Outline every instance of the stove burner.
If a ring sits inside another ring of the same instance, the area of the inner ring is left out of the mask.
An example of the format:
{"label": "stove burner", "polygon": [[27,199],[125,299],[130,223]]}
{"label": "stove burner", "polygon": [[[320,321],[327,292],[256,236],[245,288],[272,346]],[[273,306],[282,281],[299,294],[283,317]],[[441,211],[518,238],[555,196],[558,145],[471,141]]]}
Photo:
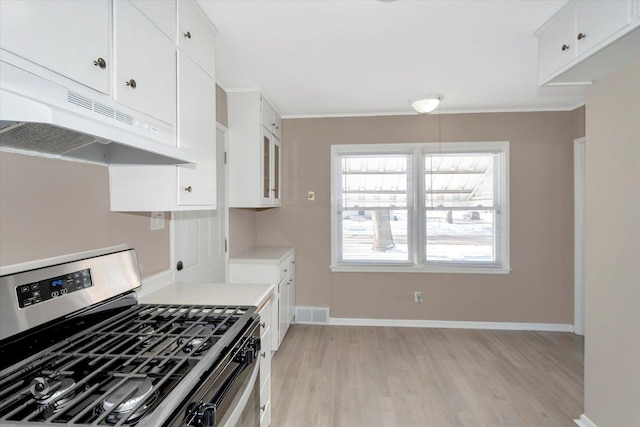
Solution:
{"label": "stove burner", "polygon": [[179,344],[184,346],[182,350],[183,352],[188,353],[200,354],[207,350],[211,345],[211,340],[202,338],[201,337],[197,337],[190,340],[185,339],[181,339]]}
{"label": "stove burner", "polygon": [[115,424],[119,422],[121,418],[127,416],[137,404],[146,399],[148,400],[132,414],[130,414],[124,424],[129,424],[136,421],[145,414],[152,404],[157,398],[157,393],[152,396],[152,383],[150,379],[130,379],[107,397],[103,401],[102,406],[103,410],[107,411],[124,398],[127,399],[121,403],[108,415],[106,419],[109,424]]}
{"label": "stove burner", "polygon": [[39,405],[46,405],[55,404],[56,409],[62,408],[64,405],[74,397],[75,393],[69,391],[73,389],[76,384],[72,378],[64,377],[59,379],[49,380],[43,377],[37,377],[32,380],[30,387],[30,391]]}

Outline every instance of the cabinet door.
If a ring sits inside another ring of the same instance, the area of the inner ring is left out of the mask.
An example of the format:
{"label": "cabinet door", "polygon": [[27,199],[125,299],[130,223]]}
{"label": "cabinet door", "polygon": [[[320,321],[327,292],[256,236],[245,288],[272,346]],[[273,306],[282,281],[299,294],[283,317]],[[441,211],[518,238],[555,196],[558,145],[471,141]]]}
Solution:
{"label": "cabinet door", "polygon": [[260,96],[261,106],[261,122],[262,126],[266,128],[270,133],[274,134],[274,127],[275,123],[274,121],[275,115],[275,111],[268,101],[262,96]]}
{"label": "cabinet door", "polygon": [[577,18],[577,29],[574,35],[574,39],[577,46],[578,55],[598,45],[607,38],[626,26],[631,22],[631,6],[629,2],[625,0],[615,0],[617,1],[581,2],[576,2]]}
{"label": "cabinet door", "polygon": [[274,125],[274,132],[273,130],[274,135],[278,140],[282,140],[282,120],[280,116],[274,111],[274,121],[273,119]]}
{"label": "cabinet door", "polygon": [[207,19],[194,1],[182,0],[178,2],[178,47],[185,52],[211,76],[215,77],[215,48],[214,44],[215,30],[210,24]]}
{"label": "cabinet door", "polygon": [[30,1],[2,0],[0,4],[0,47],[12,53],[105,94],[109,94],[109,71],[111,64],[109,45],[110,8],[108,0],[78,1],[74,0],[62,1],[48,1],[34,0]]}
{"label": "cabinet door", "polygon": [[114,1],[114,30],[115,34],[114,53],[116,60],[114,92],[115,101],[133,109],[173,125],[176,123],[176,56],[174,43],[144,15],[127,0]]}
{"label": "cabinet door", "polygon": [[272,205],[273,196],[271,195],[276,191],[272,184],[273,165],[272,154],[273,136],[267,131],[264,128],[262,134],[261,149],[261,205]]}
{"label": "cabinet door", "polygon": [[293,322],[295,315],[295,297],[296,279],[295,258],[290,258],[290,278],[288,290],[288,301],[289,305],[288,312],[288,322],[289,326]]}
{"label": "cabinet door", "polygon": [[176,8],[175,1],[171,0],[131,0],[132,3],[145,15],[172,40],[175,38],[176,18]]}
{"label": "cabinet door", "polygon": [[179,89],[178,100],[179,104],[178,131],[179,148],[196,156],[198,162],[194,165],[177,166],[178,173],[177,186],[179,205],[209,205],[214,210],[216,203],[216,115],[215,104],[216,92],[215,81],[190,58],[180,51],[178,57],[178,67]]}
{"label": "cabinet door", "polygon": [[538,35],[539,61],[539,78],[542,79],[569,63],[577,55],[575,31],[575,5],[569,5],[558,14]]}
{"label": "cabinet door", "polygon": [[271,204],[275,206],[280,206],[281,202],[281,142],[277,139],[272,139],[272,172],[273,170],[272,179],[272,183],[273,187]]}
{"label": "cabinet door", "polygon": [[286,333],[289,324],[288,319],[289,298],[288,289],[288,282],[291,276],[287,275],[278,285],[279,295],[279,304],[278,308],[279,328],[278,326],[279,334],[279,343],[281,343]]}

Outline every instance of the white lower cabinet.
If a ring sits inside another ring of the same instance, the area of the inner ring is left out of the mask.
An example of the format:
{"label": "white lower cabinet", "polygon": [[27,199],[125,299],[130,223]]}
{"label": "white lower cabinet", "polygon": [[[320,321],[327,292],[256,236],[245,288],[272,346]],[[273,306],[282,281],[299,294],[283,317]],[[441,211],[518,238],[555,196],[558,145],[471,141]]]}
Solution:
{"label": "white lower cabinet", "polygon": [[272,304],[271,342],[273,351],[277,351],[289,327],[294,320],[295,304],[295,248],[289,247],[280,247],[258,246],[245,251],[230,258],[229,263],[229,280],[233,283],[266,283],[275,285],[275,294]]}
{"label": "white lower cabinet", "polygon": [[261,350],[259,354],[260,374],[259,380],[260,382],[260,427],[269,427],[271,420],[271,361],[272,357],[271,344],[271,333],[272,303],[269,299],[259,311],[260,317]]}

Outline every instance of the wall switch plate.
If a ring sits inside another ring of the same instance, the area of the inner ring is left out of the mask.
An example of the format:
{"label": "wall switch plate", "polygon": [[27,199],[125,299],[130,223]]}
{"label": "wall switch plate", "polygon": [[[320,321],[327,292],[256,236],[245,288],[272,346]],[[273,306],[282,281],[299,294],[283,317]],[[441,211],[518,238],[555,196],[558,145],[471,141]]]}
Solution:
{"label": "wall switch plate", "polygon": [[152,231],[156,230],[160,230],[165,228],[165,223],[164,212],[151,212],[150,227]]}
{"label": "wall switch plate", "polygon": [[314,201],[315,199],[315,192],[313,191],[309,191],[308,194],[308,200],[310,201]]}
{"label": "wall switch plate", "polygon": [[415,291],[414,294],[414,302],[417,303],[422,303],[422,291]]}

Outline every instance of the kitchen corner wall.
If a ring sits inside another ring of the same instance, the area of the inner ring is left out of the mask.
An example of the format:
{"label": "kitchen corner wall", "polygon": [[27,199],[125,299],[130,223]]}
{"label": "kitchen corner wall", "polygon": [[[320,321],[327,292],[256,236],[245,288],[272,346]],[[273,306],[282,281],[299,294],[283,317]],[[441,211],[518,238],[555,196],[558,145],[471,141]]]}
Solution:
{"label": "kitchen corner wall", "polygon": [[136,249],[143,277],[166,270],[170,268],[169,223],[167,215],[164,229],[150,232],[150,213],[125,213],[109,212],[109,197],[108,168],[100,165],[0,152],[0,265],[7,265],[121,244],[128,244]]}
{"label": "kitchen corner wall", "polygon": [[[296,305],[330,307],[331,317],[348,318],[408,319],[550,323],[573,324],[573,140],[584,135],[584,107],[570,112],[500,113],[429,115],[300,119],[291,119],[283,121],[283,192],[282,207],[253,213],[257,222],[257,243],[267,245],[291,245],[297,248],[296,275],[297,289]],[[437,142],[439,117],[441,121],[443,141],[510,141],[511,241],[511,273],[506,275],[466,274],[356,273],[331,273],[330,268],[330,144]],[[415,289],[423,292],[424,302],[418,305],[412,301]],[[315,191],[316,201],[307,201],[307,191]]]}
{"label": "kitchen corner wall", "polygon": [[639,425],[640,375],[640,60],[635,62],[596,82],[588,88],[586,102],[586,207],[585,314],[585,414],[597,427],[626,427]]}

